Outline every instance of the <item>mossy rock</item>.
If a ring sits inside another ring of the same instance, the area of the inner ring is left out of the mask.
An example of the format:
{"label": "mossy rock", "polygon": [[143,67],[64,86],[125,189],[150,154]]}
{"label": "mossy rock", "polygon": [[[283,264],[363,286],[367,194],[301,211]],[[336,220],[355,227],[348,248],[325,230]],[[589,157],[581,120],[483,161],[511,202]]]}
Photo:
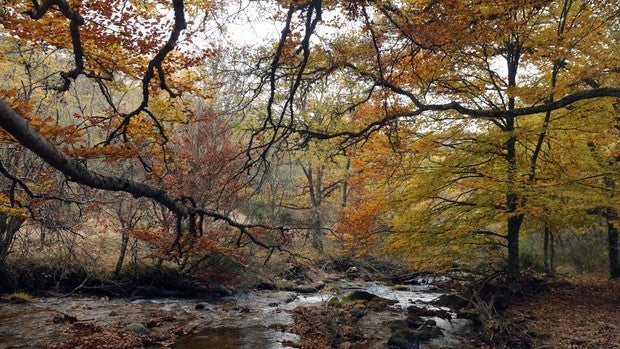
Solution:
{"label": "mossy rock", "polygon": [[29,303],[33,301],[34,299],[32,296],[24,292],[17,292],[19,293],[14,293],[6,295],[7,296],[2,297],[2,302],[9,303],[18,304]]}
{"label": "mossy rock", "polygon": [[360,300],[363,301],[371,301],[381,297],[365,291],[356,290],[348,294],[343,300],[343,302],[352,302]]}
{"label": "mossy rock", "polygon": [[328,306],[335,307],[341,307],[342,305],[342,301],[340,298],[336,297],[332,297],[328,302]]}
{"label": "mossy rock", "polygon": [[468,305],[469,301],[466,299],[456,294],[444,294],[430,302],[430,304],[437,306],[443,307],[447,307],[452,309],[456,309],[456,310],[464,308]]}

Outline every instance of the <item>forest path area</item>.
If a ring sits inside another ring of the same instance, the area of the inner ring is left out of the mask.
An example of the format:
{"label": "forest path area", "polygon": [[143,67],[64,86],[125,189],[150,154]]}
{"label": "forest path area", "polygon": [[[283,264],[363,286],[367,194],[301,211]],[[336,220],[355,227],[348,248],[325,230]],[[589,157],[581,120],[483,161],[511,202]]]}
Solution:
{"label": "forest path area", "polygon": [[620,280],[576,280],[569,282],[562,282],[551,283],[548,288],[533,298],[525,298],[510,304],[507,310],[507,314],[515,319],[524,321],[528,332],[532,334],[533,348],[620,348],[620,324],[618,320],[620,313]]}

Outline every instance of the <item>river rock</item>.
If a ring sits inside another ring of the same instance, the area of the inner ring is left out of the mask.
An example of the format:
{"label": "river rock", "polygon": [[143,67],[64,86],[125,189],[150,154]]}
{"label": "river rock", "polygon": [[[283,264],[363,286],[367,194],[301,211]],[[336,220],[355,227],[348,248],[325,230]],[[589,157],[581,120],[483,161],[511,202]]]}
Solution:
{"label": "river rock", "polygon": [[446,307],[457,310],[464,308],[468,305],[469,301],[466,299],[456,294],[443,294],[429,303],[436,306]]}
{"label": "river rock", "polygon": [[425,324],[426,320],[423,318],[419,316],[411,314],[407,316],[406,320],[409,326],[409,328],[415,329],[419,328]]}
{"label": "river rock", "polygon": [[413,337],[411,331],[399,330],[394,333],[388,340],[387,344],[389,348],[402,349],[419,349],[419,342]]}
{"label": "river rock", "polygon": [[139,335],[145,336],[149,334],[150,330],[146,327],[141,324],[137,323],[131,323],[126,326],[127,330],[135,333]]}
{"label": "river rock", "polygon": [[427,316],[438,317],[444,319],[450,320],[453,318],[448,311],[441,309],[431,309],[414,306],[412,305],[407,308],[407,315],[423,316]]}
{"label": "river rock", "polygon": [[400,329],[414,330],[420,328],[428,322],[421,317],[417,316],[410,316],[405,319],[395,320],[390,323],[390,329],[394,332]]}
{"label": "river rock", "polygon": [[291,293],[285,298],[283,302],[286,304],[290,303],[294,301],[298,298],[298,295],[294,293]]}
{"label": "river rock", "polygon": [[436,321],[431,319],[432,320],[428,320],[424,322],[424,325],[427,326],[434,327],[432,326],[437,326],[437,322]]}
{"label": "river rock", "polygon": [[393,332],[402,329],[408,329],[410,328],[409,323],[407,320],[395,320],[390,323],[390,328]]}
{"label": "river rock", "polygon": [[416,341],[424,341],[428,340],[432,337],[432,333],[430,329],[428,328],[424,328],[424,327],[414,332],[413,335]]}
{"label": "river rock", "polygon": [[338,307],[342,306],[342,301],[340,298],[333,296],[335,297],[330,298],[330,299],[327,304],[327,305],[331,307]]}
{"label": "river rock", "polygon": [[195,309],[198,310],[204,310],[209,311],[213,310],[213,308],[210,304],[203,302],[199,302],[195,305]]}
{"label": "river rock", "polygon": [[475,324],[480,324],[480,318],[478,313],[473,309],[462,309],[457,312],[457,318],[460,318],[472,320]]}
{"label": "river rock", "polygon": [[213,288],[211,292],[214,297],[229,297],[234,295],[234,292],[225,286],[221,285],[216,286],[218,287]]}
{"label": "river rock", "polygon": [[360,276],[360,273],[357,267],[353,266],[346,270],[345,274],[348,279],[354,279]]}
{"label": "river rock", "polygon": [[[421,319],[412,324],[409,320],[397,320],[392,322],[390,326],[392,330],[392,335],[388,341],[388,346],[392,348],[419,348],[419,341],[427,341],[433,338],[437,338],[443,336],[442,330],[436,326],[436,322],[433,320],[428,320],[423,325],[419,326],[418,325],[425,320]],[[409,324],[420,327],[417,329],[412,329]]]}
{"label": "river rock", "polygon": [[416,331],[417,339],[422,340],[427,340],[431,338],[436,338],[441,337],[444,335],[440,328],[437,327],[437,326],[433,326],[425,325]]}
{"label": "river rock", "polygon": [[357,290],[352,292],[345,297],[347,301],[355,301],[359,300],[366,301],[370,301],[380,297],[377,296],[371,293],[364,291]]}

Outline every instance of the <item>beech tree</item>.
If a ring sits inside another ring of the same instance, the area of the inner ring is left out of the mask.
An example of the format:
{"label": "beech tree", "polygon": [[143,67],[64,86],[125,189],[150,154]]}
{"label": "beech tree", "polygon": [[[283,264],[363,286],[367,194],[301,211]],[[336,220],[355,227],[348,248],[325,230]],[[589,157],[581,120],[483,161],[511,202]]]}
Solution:
{"label": "beech tree", "polygon": [[[495,179],[493,201],[484,207],[494,208],[503,221],[501,228],[488,234],[504,241],[507,249],[507,272],[510,282],[519,280],[519,240],[530,199],[528,189],[540,179],[541,154],[550,137],[549,128],[555,118],[574,109],[584,110],[590,101],[613,103],[618,96],[618,43],[612,38],[619,11],[610,1],[563,0],[475,1],[464,0],[404,1],[274,0],[274,17],[282,21],[281,37],[255,65],[250,100],[258,104],[258,126],[251,130],[245,165],[261,165],[280,149],[307,144],[312,139],[332,139],[346,147],[370,139],[375,133],[387,138],[389,147],[411,146],[414,141],[432,139],[446,149],[455,149],[466,158],[466,171]],[[3,35],[38,50],[59,50],[68,61],[41,82],[43,89],[61,94],[86,78],[96,85],[108,109],[85,119],[69,114],[61,126],[70,137],[71,147],[49,135],[58,127],[49,115],[34,113],[32,98],[15,98],[12,91],[3,89],[0,102],[0,126],[7,135],[7,141],[29,149],[68,181],[95,189],[123,192],[155,201],[174,215],[174,246],[187,237],[198,236],[204,219],[221,220],[237,231],[239,244],[246,240],[274,250],[279,246],[258,237],[267,227],[238,222],[209,203],[201,208],[192,197],[180,197],[163,181],[171,165],[175,125],[186,123],[192,118],[187,96],[209,97],[203,86],[210,77],[194,66],[216,55],[215,46],[190,45],[191,40],[222,7],[223,1],[116,2],[92,0],[86,2],[59,0],[29,1],[13,0],[0,5],[0,20]],[[332,110],[318,110],[325,114],[321,125],[299,116],[304,96],[320,86],[316,81],[326,81],[330,92],[345,90]],[[444,207],[468,207],[467,198],[456,190],[473,190],[458,178],[446,197],[440,192],[426,192]],[[103,165],[129,159],[141,164],[148,175],[139,179],[115,175]],[[136,83],[139,91],[136,103],[121,103],[111,91],[127,91]],[[490,160],[478,168],[479,151],[488,151]],[[479,193],[487,189],[474,179],[474,189]]]}
{"label": "beech tree", "polygon": [[[434,134],[433,129],[455,126],[456,145],[449,138],[439,137],[446,147],[457,147],[460,137],[465,137],[466,145],[482,146],[487,141],[489,155],[494,154],[490,177],[497,181],[493,187],[500,191],[492,204],[503,219],[502,229],[487,232],[504,241],[507,252],[507,276],[511,283],[517,281],[520,275],[519,240],[528,205],[528,188],[538,181],[541,151],[549,138],[548,129],[551,121],[571,110],[584,107],[591,100],[600,99],[600,103],[612,103],[620,94],[617,84],[618,65],[617,44],[611,37],[619,9],[605,1],[545,1],[526,0],[497,2],[475,1],[327,2],[315,1],[292,4],[284,20],[285,28],[276,52],[270,80],[273,85],[282,82],[277,76],[295,68],[293,78],[282,87],[294,92],[307,80],[346,73],[365,87],[363,92],[349,100],[333,117],[343,117],[344,113],[368,104],[375,106],[368,122],[326,132],[296,120],[292,102],[270,103],[265,130],[277,134],[295,133],[312,139],[340,138],[345,143],[356,142],[379,130],[396,136],[401,125],[423,119],[436,121],[412,136],[420,140]],[[353,21],[350,32],[321,45],[319,50],[312,51],[312,36],[326,9],[340,8],[345,19]],[[436,192],[428,194],[448,206],[469,206],[466,196],[439,197]],[[313,60],[323,61],[327,51],[328,61],[318,69]],[[473,174],[480,170],[476,163],[468,163]],[[477,130],[469,133],[477,138],[471,141],[463,130]],[[298,22],[294,15],[300,12],[303,20]]]}
{"label": "beech tree", "polygon": [[[181,242],[202,235],[206,219],[219,220],[236,230],[237,245],[248,240],[267,248],[276,249],[276,245],[264,243],[253,232],[253,228],[263,231],[263,227],[239,223],[228,215],[229,209],[214,203],[213,198],[193,198],[187,188],[175,188],[170,173],[176,170],[179,175],[190,170],[181,163],[174,164],[182,155],[183,140],[176,141],[177,126],[196,121],[190,107],[193,100],[207,97],[204,69],[196,69],[197,65],[213,53],[207,41],[204,46],[191,44],[191,39],[197,30],[204,29],[205,16],[216,14],[221,3],[207,1],[197,1],[188,6],[181,0],[164,3],[139,1],[117,2],[102,1],[70,2],[62,0],[41,1],[8,1],[0,5],[0,21],[3,38],[42,53],[53,51],[58,65],[45,67],[50,71],[37,82],[40,93],[62,99],[85,81],[97,88],[97,101],[102,101],[103,107],[90,114],[71,108],[49,115],[49,111],[36,109],[37,96],[27,94],[17,95],[10,86],[2,90],[0,104],[0,124],[6,144],[27,148],[49,166],[44,171],[54,170],[61,174],[62,180],[95,189],[124,192],[136,198],[147,198],[166,208],[174,217],[172,225],[166,228],[173,232],[172,245],[181,249]],[[127,160],[142,168],[142,176],[128,175],[113,170]],[[47,195],[41,187],[33,185],[31,179],[19,182],[28,197]],[[6,54],[1,57],[12,64],[21,64],[20,57]],[[210,164],[208,176],[215,176],[218,164]],[[16,204],[16,198],[8,197],[9,207]],[[220,184],[232,179],[219,179]],[[123,98],[128,94],[134,94],[132,98]]]}

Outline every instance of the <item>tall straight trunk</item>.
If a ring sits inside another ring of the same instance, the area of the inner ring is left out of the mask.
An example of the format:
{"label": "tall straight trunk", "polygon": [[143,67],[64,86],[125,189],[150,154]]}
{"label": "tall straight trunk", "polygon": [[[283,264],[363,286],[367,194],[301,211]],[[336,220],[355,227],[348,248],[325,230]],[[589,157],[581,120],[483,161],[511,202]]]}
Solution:
{"label": "tall straight trunk", "polygon": [[[517,177],[516,144],[516,137],[512,135],[506,143],[506,159],[508,163],[507,192],[506,196],[507,210],[510,216],[507,221],[507,234],[506,234],[508,254],[507,263],[507,280],[509,285],[518,285],[520,278],[520,265],[519,246],[520,228],[525,215],[517,213],[520,206],[520,196],[516,193]],[[514,132],[514,118],[508,118],[507,123],[507,129]]]}
{"label": "tall straight trunk", "polygon": [[547,276],[551,276],[555,273],[554,257],[555,253],[554,246],[553,234],[550,227],[545,223],[544,232],[544,240],[543,244],[544,260],[544,266],[545,272]]}
{"label": "tall straight trunk", "polygon": [[119,255],[116,266],[114,271],[114,275],[117,276],[120,272],[124,263],[127,247],[129,239],[129,235],[125,234],[122,235],[120,250]]}
{"label": "tall straight trunk", "polygon": [[547,225],[545,224],[543,236],[543,266],[546,274],[549,275],[549,229]]}
{"label": "tall straight trunk", "polygon": [[351,161],[350,157],[346,154],[347,157],[345,169],[345,173],[342,190],[342,197],[341,206],[342,208],[346,208],[347,206],[349,190],[349,181],[350,175]]}
{"label": "tall straight trunk", "polygon": [[[506,236],[508,253],[506,270],[507,276],[507,282],[509,286],[517,288],[520,282],[520,267],[519,244],[520,230],[524,217],[523,213],[518,213],[521,203],[521,199],[517,191],[518,179],[517,150],[517,138],[514,133],[516,129],[516,116],[508,116],[504,119],[505,125],[502,130],[509,136],[504,146],[505,146],[505,159],[508,165],[506,196],[506,206],[509,217],[507,220],[507,231]],[[516,34],[512,34],[506,44],[506,58],[508,77],[508,87],[517,87],[517,75],[521,51],[521,44],[519,38]],[[508,97],[507,110],[514,110],[516,106],[516,102],[514,97]]]}
{"label": "tall straight trunk", "polygon": [[552,230],[551,232],[550,230],[550,261],[549,259],[550,265],[550,269],[553,274],[555,274],[555,241]]}
{"label": "tall straight trunk", "polygon": [[609,263],[610,279],[616,279],[620,278],[620,259],[619,248],[618,244],[619,236],[618,228],[607,218],[607,224],[608,236],[607,234],[608,242],[608,251]]}
{"label": "tall straight trunk", "polygon": [[507,237],[507,246],[508,250],[507,267],[506,271],[507,273],[507,280],[510,285],[517,285],[520,280],[520,267],[519,244],[520,229],[524,216],[521,214],[508,218]]}
{"label": "tall straight trunk", "polygon": [[322,205],[323,195],[322,180],[323,170],[319,167],[314,172],[312,164],[308,164],[307,168],[302,165],[302,169],[306,177],[308,186],[309,197],[311,205],[311,218],[312,220],[310,225],[311,241],[313,247],[319,252],[323,252],[323,222]]}

